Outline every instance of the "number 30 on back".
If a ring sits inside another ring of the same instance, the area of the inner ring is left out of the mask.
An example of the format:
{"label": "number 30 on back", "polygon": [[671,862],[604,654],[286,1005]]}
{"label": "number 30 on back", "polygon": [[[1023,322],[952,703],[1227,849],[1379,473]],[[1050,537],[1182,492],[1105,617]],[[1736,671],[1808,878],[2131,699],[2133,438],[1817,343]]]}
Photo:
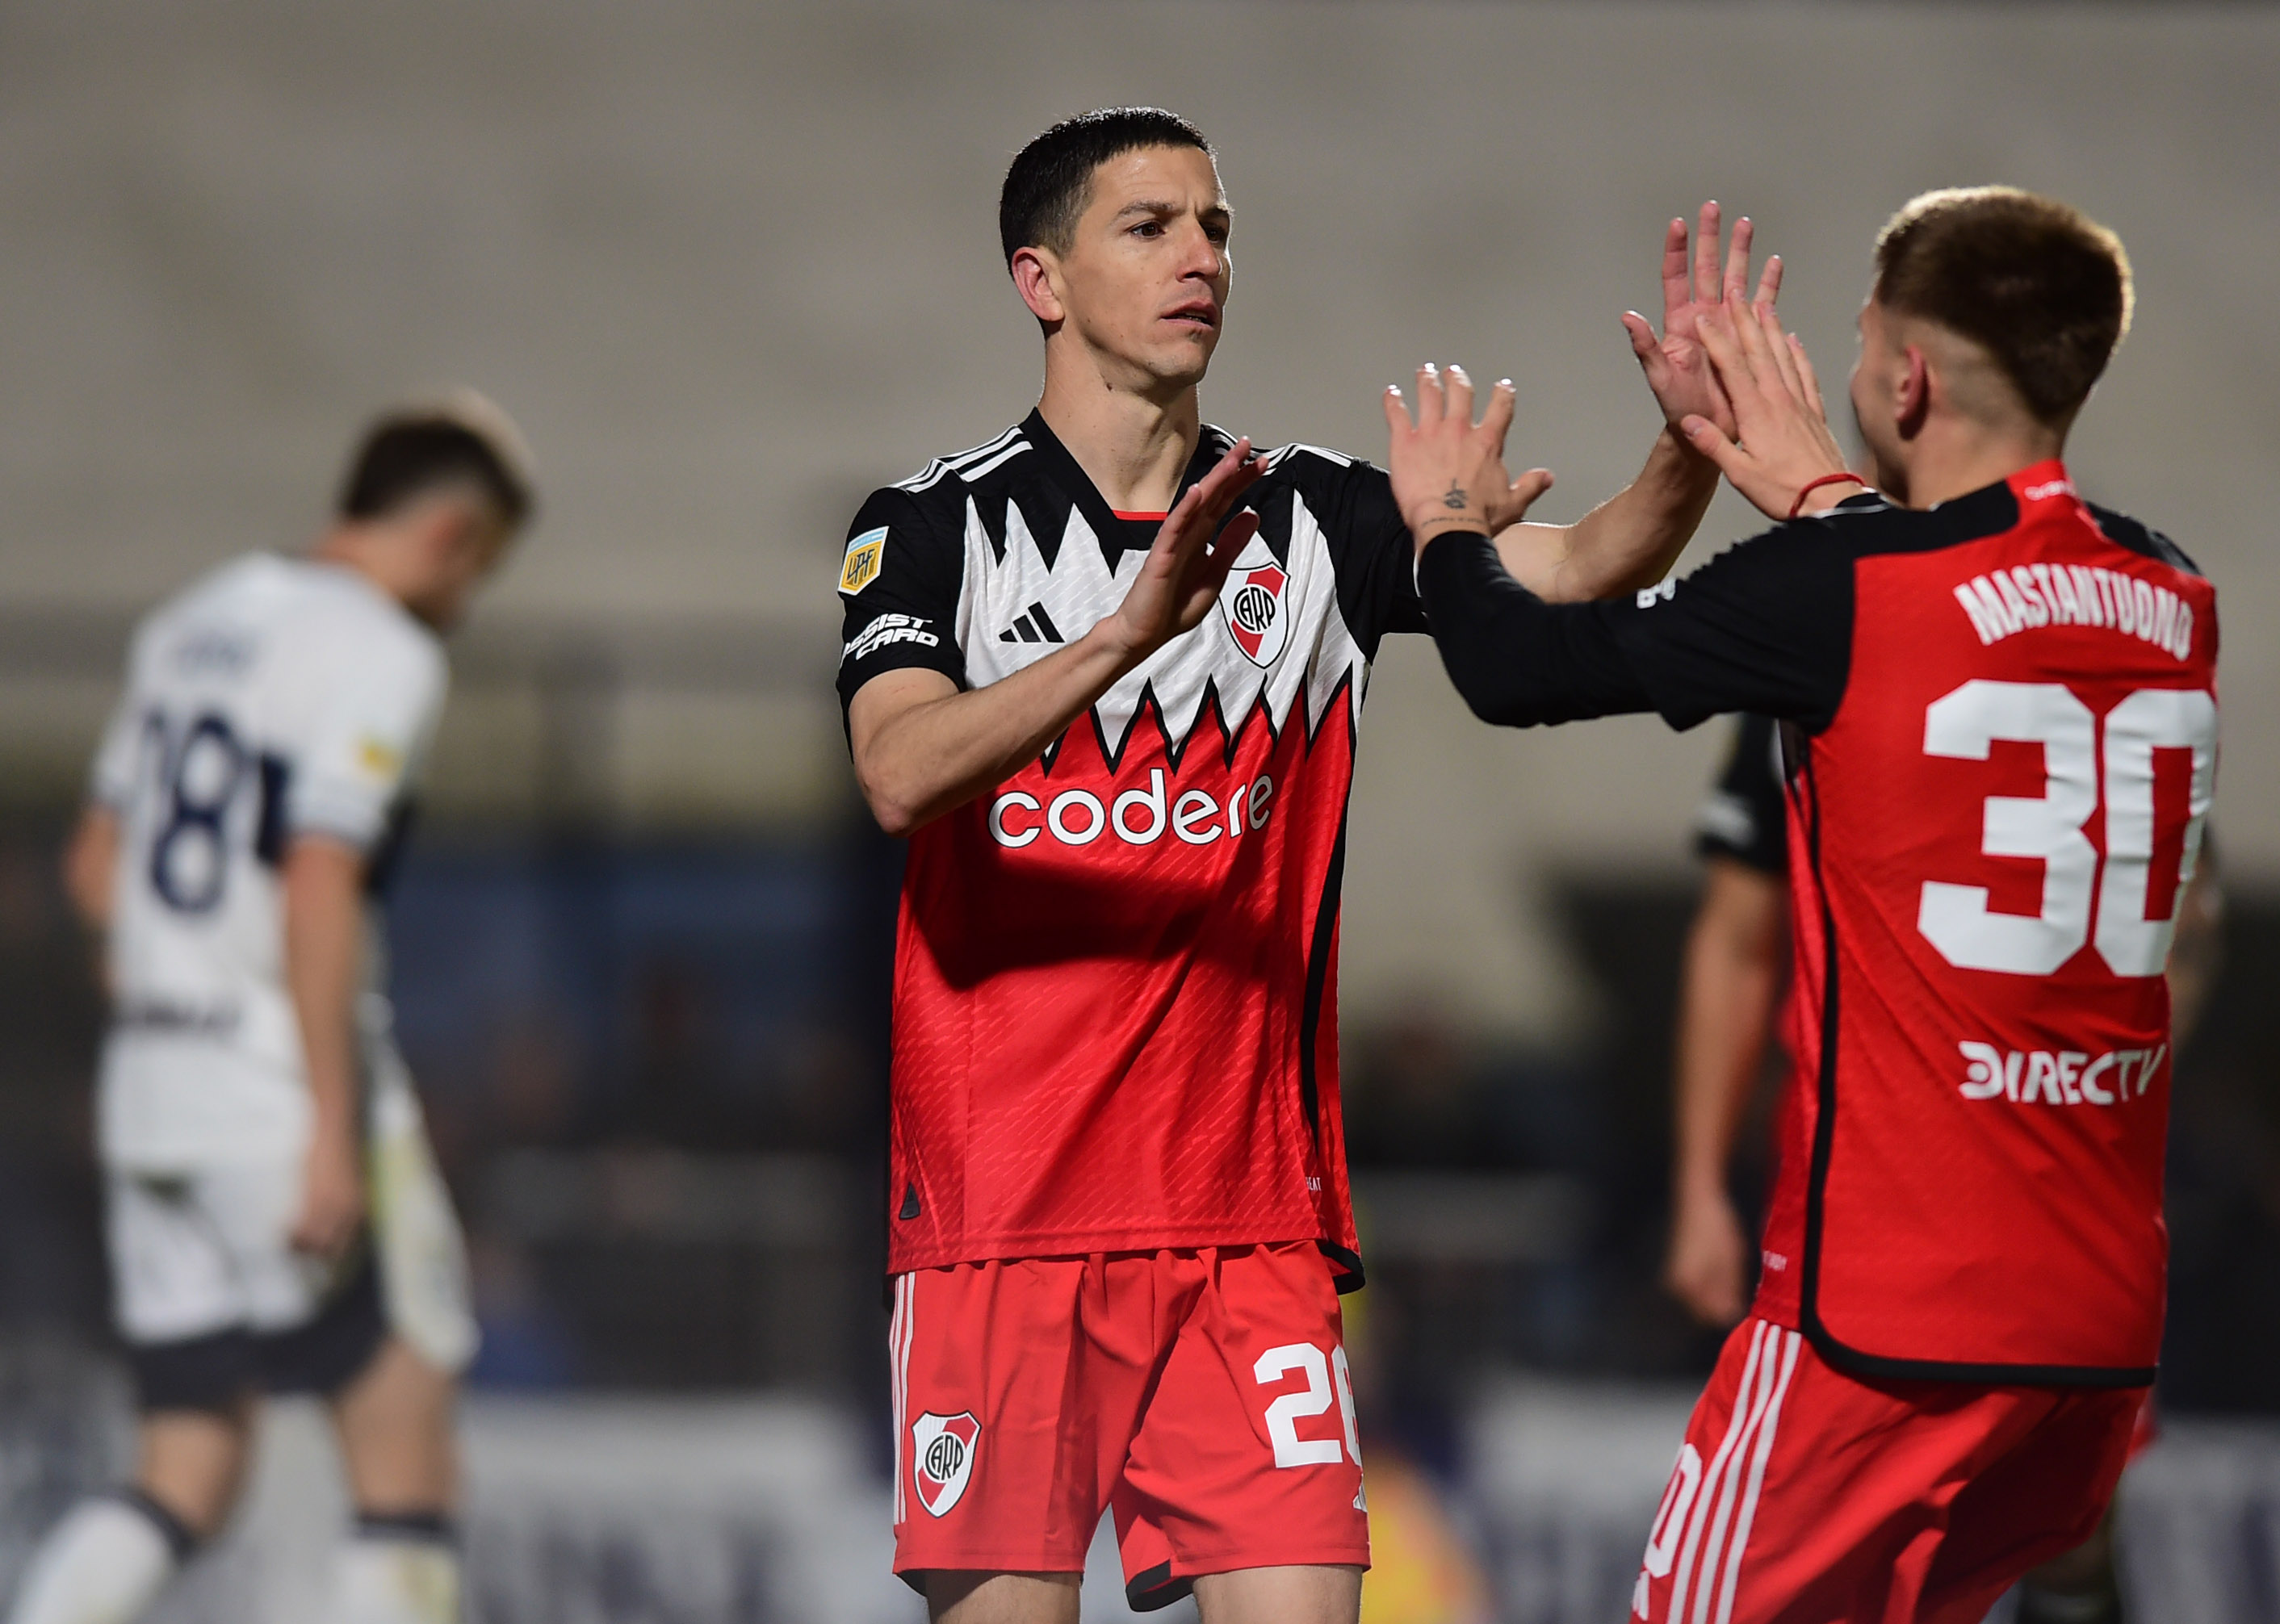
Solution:
{"label": "number 30 on back", "polygon": [[[1957,967],[2024,974],[2053,974],[2090,940],[2099,854],[2084,831],[2099,811],[2100,725],[2088,707],[2064,684],[1973,680],[1927,707],[1924,750],[1930,756],[1985,761],[1994,740],[2043,745],[2046,790],[2041,798],[1987,797],[1981,851],[1989,856],[2040,859],[2045,865],[2041,911],[2032,916],[1991,912],[1986,888],[1928,880],[1922,885],[1918,922],[1921,934]],[[2103,961],[2118,976],[2152,976],[2164,971],[2176,918],[2147,919],[2152,861],[2156,845],[2153,754],[2159,749],[2191,750],[2192,765],[2178,886],[2191,876],[2213,790],[2217,712],[2211,694],[2197,689],[2149,689],[2131,693],[2108,712],[2103,724],[2106,874],[2097,904],[2095,943]]]}

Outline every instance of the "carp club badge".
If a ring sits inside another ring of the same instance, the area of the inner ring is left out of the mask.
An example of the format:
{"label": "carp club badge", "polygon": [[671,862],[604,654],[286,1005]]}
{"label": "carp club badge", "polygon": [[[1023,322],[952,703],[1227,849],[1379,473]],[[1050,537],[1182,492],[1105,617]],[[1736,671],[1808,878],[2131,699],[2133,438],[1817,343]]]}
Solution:
{"label": "carp club badge", "polygon": [[913,1487],[923,1508],[930,1516],[940,1517],[951,1511],[963,1495],[971,1476],[981,1427],[976,1417],[969,1412],[949,1417],[924,1412],[913,1424]]}
{"label": "carp club badge", "polygon": [[1290,619],[1286,596],[1289,575],[1262,545],[1256,547],[1259,562],[1242,561],[1231,571],[1221,594],[1220,603],[1229,632],[1244,656],[1261,667],[1270,666],[1288,643]]}

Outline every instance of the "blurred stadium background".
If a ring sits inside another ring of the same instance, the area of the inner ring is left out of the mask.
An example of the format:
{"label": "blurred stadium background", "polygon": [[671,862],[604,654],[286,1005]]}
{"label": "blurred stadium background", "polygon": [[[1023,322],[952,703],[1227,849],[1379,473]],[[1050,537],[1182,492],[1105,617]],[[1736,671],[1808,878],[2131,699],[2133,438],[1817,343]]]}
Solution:
{"label": "blurred stadium background", "polygon": [[[998,266],[992,212],[1005,160],[1036,128],[1092,104],[1166,104],[1213,135],[1237,212],[1236,294],[1205,413],[1258,437],[1381,451],[1376,389],[1431,356],[1520,379],[1519,455],[1560,473],[1548,511],[1569,517],[1629,476],[1654,425],[1614,317],[1652,304],[1660,225],[1711,195],[1752,216],[1791,266],[1784,304],[1823,366],[1843,374],[1873,230],[1922,188],[2001,179],[2065,196],[2122,231],[2139,273],[2139,321],[2076,438],[2084,487],[2169,529],[2224,594],[2226,963],[2212,1012],[2177,1072],[2167,1440],[2130,1483],[2125,1556],[2145,1620],[2280,1619],[2280,595],[2267,483],[2280,438],[2278,11],[2253,4],[0,4],[0,1597],[36,1528],[117,1465],[127,1410],[106,1328],[87,1101],[99,1008],[53,869],[133,618],[214,561],[312,535],[350,434],[378,403],[447,380],[477,383],[518,414],[542,461],[543,523],[465,633],[416,851],[392,906],[400,1026],[473,1238],[485,1341],[471,1412],[474,1597],[484,1622],[915,1619],[886,1569],[880,1174],[887,971],[898,852],[860,814],[836,714],[834,565],[861,494],[1021,415],[1035,396],[1036,340]],[[1694,896],[1688,819],[1724,740],[1637,720],[1521,736],[1472,725],[1422,642],[1395,641],[1376,671],[1354,801],[1344,930],[1350,1123],[1374,1281],[1359,1310],[1382,1566],[1372,1619],[1574,1620],[1617,1617],[1686,1403],[1716,1345],[1659,1295],[1669,1035],[1679,938]],[[295,1619],[334,1494],[313,1418],[288,1410],[272,1429],[256,1508],[170,1619]],[[1689,562],[1749,527],[1722,496]]]}

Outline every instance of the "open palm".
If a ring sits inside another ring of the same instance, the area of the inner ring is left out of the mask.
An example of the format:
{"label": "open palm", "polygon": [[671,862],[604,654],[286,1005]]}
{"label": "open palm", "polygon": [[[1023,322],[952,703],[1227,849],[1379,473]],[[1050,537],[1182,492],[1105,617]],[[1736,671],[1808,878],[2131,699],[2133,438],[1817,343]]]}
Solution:
{"label": "open palm", "polygon": [[1265,473],[1265,460],[1255,456],[1247,436],[1229,448],[1215,466],[1174,504],[1114,615],[1128,647],[1143,657],[1200,623],[1216,601],[1235,560],[1259,528],[1259,515],[1250,511],[1236,512],[1236,504]]}
{"label": "open palm", "polygon": [[[1707,311],[1739,307],[1750,301],[1749,277],[1753,225],[1746,216],[1736,223],[1721,266],[1721,208],[1714,200],[1703,204],[1691,243],[1686,221],[1674,218],[1667,232],[1663,258],[1664,322],[1660,335],[1637,311],[1624,313],[1623,321],[1647,382],[1668,421],[1676,427],[1691,415],[1706,418],[1729,436],[1734,433],[1733,412],[1700,338],[1700,322]],[[1776,255],[1768,259],[1759,277],[1754,303],[1768,312],[1775,303],[1782,278],[1782,261]]]}

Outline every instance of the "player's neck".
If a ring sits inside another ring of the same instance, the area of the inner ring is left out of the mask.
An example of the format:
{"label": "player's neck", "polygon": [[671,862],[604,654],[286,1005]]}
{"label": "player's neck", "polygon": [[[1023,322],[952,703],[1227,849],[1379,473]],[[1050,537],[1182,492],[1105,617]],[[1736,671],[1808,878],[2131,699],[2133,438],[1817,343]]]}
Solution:
{"label": "player's neck", "polygon": [[342,524],[327,532],[307,555],[313,561],[336,566],[359,577],[381,593],[402,604],[407,602],[407,590],[388,566],[392,560],[387,550],[373,545],[369,532],[362,527]]}
{"label": "player's neck", "polygon": [[1190,384],[1159,398],[1112,383],[1090,366],[1054,366],[1050,357],[1039,412],[1112,509],[1129,512],[1167,512],[1200,438],[1200,418],[1196,388]]}
{"label": "player's neck", "polygon": [[1886,481],[1888,491],[1913,509],[1927,509],[2008,478],[2021,470],[2063,456],[2064,434],[2049,430],[1991,431],[1982,425],[1952,421],[1927,427],[1912,445],[1899,478]]}

